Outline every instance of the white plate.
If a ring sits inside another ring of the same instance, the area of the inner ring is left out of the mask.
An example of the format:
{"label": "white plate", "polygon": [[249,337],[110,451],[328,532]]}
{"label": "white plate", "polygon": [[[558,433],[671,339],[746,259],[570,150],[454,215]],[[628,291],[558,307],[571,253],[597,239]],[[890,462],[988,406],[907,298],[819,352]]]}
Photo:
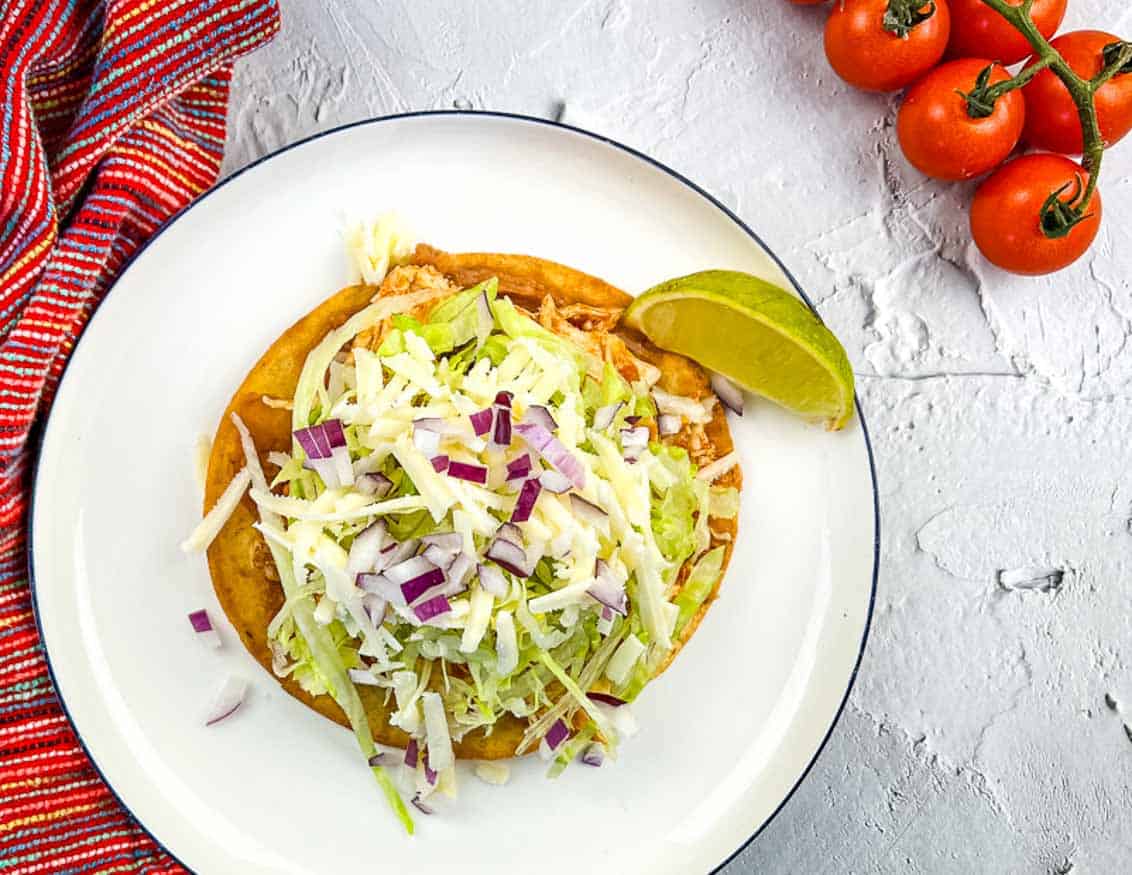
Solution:
{"label": "white plate", "polygon": [[[538,758],[518,764],[508,787],[490,787],[465,774],[459,798],[406,839],[378,794],[350,736],[284,694],[225,627],[222,651],[205,651],[194,639],[185,613],[204,605],[221,618],[203,558],[183,556],[177,546],[199,517],[190,452],[198,435],[212,432],[231,393],[260,354],[287,326],[349,280],[340,234],[344,221],[396,207],[425,239],[445,249],[526,252],[577,266],[630,291],[708,266],[747,270],[790,285],[778,262],[738,220],[692,184],[633,151],[582,132],[529,119],[483,114],[427,114],[383,119],[341,129],[281,151],[227,181],[178,217],[130,264],[86,331],[62,382],[42,443],[32,520],[34,597],[55,683],[78,733],[104,778],[147,830],[184,864],[201,873],[338,873],[365,870],[460,873],[701,872],[720,865],[773,815],[815,758],[842,706],[863,646],[874,588],[877,532],[874,483],[867,439],[859,420],[839,435],[807,426],[758,401],[733,428],[745,476],[739,542],[718,603],[672,669],[644,693],[635,709],[643,729],[611,769],[574,768],[550,783]],[[205,730],[200,718],[226,672],[254,681],[248,706],[225,724]]]}

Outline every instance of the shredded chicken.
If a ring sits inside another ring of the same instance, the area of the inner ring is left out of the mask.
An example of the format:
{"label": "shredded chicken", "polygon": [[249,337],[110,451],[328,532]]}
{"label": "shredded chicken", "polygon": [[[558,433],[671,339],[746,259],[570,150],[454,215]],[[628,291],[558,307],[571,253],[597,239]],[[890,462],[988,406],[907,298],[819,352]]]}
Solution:
{"label": "shredded chicken", "polygon": [[620,309],[609,310],[576,303],[559,308],[551,295],[546,295],[542,300],[537,316],[538,321],[544,328],[569,340],[599,360],[610,363],[626,380],[633,382],[641,378],[640,361],[630,353],[623,340],[610,332],[620,316]]}
{"label": "shredded chicken", "polygon": [[293,404],[290,400],[271,397],[263,394],[261,401],[264,405],[270,408],[276,409],[293,410]]}
{"label": "shredded chicken", "polygon": [[[433,292],[435,293],[419,303],[406,314],[421,319],[431,310],[438,298],[447,297],[461,290],[431,266],[406,265],[393,268],[386,276],[379,289],[371,300],[375,301],[380,298],[420,292]],[[392,325],[391,319],[386,319],[377,325],[360,333],[355,339],[352,347],[362,346],[375,350],[379,347],[385,335]]]}
{"label": "shredded chicken", "polygon": [[279,582],[280,578],[267,544],[261,539],[255,539],[250,546],[250,558],[251,564],[262,572],[265,578],[273,582]]}
{"label": "shredded chicken", "polygon": [[622,308],[613,308],[597,307],[582,303],[571,303],[558,308],[559,314],[574,325],[588,331],[597,330],[608,332],[614,328],[618,322],[622,312]]}

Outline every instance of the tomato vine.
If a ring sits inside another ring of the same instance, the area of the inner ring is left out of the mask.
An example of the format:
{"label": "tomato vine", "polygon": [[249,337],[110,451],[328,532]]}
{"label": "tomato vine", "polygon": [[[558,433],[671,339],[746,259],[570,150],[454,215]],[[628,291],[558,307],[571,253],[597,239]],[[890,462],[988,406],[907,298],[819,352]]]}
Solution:
{"label": "tomato vine", "polygon": [[[1088,217],[1088,207],[1096,190],[1105,147],[1101,133],[1094,99],[1097,90],[1115,76],[1132,72],[1132,43],[1120,41],[1105,47],[1103,68],[1094,78],[1086,79],[1077,74],[1036,26],[1031,15],[1034,0],[1024,0],[1016,7],[1003,0],[981,0],[1004,18],[1021,33],[1034,50],[1035,61],[1020,72],[1013,80],[986,88],[974,103],[975,112],[981,112],[986,101],[993,107],[994,96],[1024,85],[1040,70],[1048,68],[1062,81],[1077,107],[1084,141],[1082,164],[1088,176],[1087,183],[1078,185],[1068,201],[1061,200],[1062,191],[1052,192],[1043,207],[1041,222],[1043,232],[1052,239],[1063,236],[1076,224]],[[972,98],[965,94],[970,112],[972,105]],[[996,95],[989,94],[998,88]]]}

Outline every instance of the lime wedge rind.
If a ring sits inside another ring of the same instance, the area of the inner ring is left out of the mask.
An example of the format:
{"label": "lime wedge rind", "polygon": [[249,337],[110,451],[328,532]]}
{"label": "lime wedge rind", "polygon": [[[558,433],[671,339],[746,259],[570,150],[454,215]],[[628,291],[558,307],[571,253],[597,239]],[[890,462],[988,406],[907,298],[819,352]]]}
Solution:
{"label": "lime wedge rind", "polygon": [[653,287],[634,300],[623,316],[627,324],[649,337],[658,346],[689,356],[711,370],[716,370],[746,389],[808,418],[824,420],[832,430],[842,428],[853,416],[854,383],[851,365],[839,341],[804,302],[782,288],[759,277],[735,271],[711,270],[669,280]]}

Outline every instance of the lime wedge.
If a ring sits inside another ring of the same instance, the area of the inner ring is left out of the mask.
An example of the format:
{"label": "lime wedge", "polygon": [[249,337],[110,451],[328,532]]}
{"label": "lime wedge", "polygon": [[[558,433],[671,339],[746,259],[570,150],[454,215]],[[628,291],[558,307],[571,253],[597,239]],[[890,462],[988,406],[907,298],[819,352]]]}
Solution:
{"label": "lime wedge", "polygon": [[690,357],[708,369],[719,372],[741,386],[807,418],[826,422],[830,429],[840,429],[851,419],[855,378],[841,343],[805,304],[787,291],[761,278],[735,271],[711,270],[671,280],[655,286],[636,298],[624,313],[623,320],[660,347]]}

